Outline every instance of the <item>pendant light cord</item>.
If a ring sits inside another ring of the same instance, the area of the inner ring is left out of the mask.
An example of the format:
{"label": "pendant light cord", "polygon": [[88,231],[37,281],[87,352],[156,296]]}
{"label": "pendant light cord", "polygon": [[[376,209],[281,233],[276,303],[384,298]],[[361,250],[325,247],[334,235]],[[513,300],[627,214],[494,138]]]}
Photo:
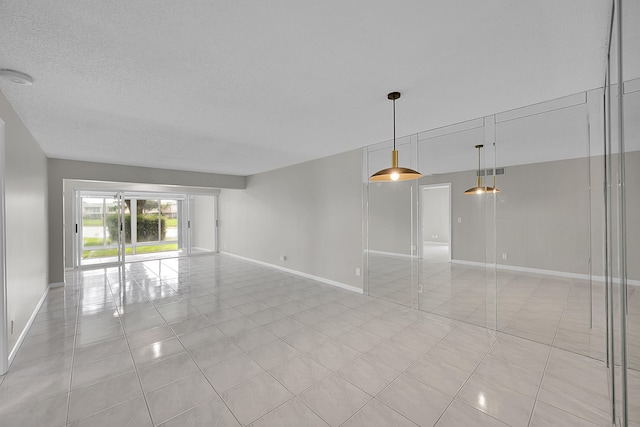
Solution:
{"label": "pendant light cord", "polygon": [[393,149],[395,152],[396,148],[396,116],[395,103],[395,99],[393,99],[393,139],[394,147]]}

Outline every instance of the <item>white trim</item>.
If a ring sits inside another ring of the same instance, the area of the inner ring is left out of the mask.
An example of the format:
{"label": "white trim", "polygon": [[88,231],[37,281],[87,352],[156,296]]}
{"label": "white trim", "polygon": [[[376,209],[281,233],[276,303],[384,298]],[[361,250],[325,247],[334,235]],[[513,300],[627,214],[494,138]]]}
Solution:
{"label": "white trim", "polygon": [[373,250],[367,249],[369,250],[365,250],[365,252],[381,255],[397,257],[406,258],[419,258],[418,256],[414,255],[405,254],[389,252]]}
{"label": "white trim", "polygon": [[[503,270],[521,272],[569,278],[585,280],[589,280],[589,275],[587,274],[574,273],[525,267],[498,264],[496,269]],[[454,260],[450,261],[454,264],[494,268],[497,264],[460,260]],[[605,282],[605,276],[597,276],[593,275],[591,279],[598,282]],[[640,280],[636,280],[628,279],[627,282],[630,285],[640,286]],[[619,283],[619,280],[614,279],[614,283]]]}
{"label": "white trim", "polygon": [[0,118],[0,374],[4,375],[8,369],[9,365],[8,348],[8,327],[7,283],[6,266],[6,228],[5,195],[5,122]]}
{"label": "white trim", "polygon": [[318,276],[283,267],[278,265],[265,262],[223,251],[220,252],[220,254],[226,255],[271,268],[272,268],[303,277],[314,280],[340,288],[361,294],[363,294],[363,289]]}
{"label": "white trim", "polygon": [[460,132],[484,127],[484,116],[479,118],[459,123],[438,128],[418,133],[417,136],[419,142],[422,141],[442,136],[445,136]]}
{"label": "white trim", "polygon": [[495,123],[500,123],[520,118],[527,117],[548,112],[585,104],[587,103],[587,92],[582,92],[575,94],[566,96],[545,101],[535,104],[526,106],[495,114]]}
{"label": "white trim", "polygon": [[640,78],[629,80],[628,80],[623,83],[623,90],[624,94],[628,94],[640,91]]}
{"label": "white trim", "polygon": [[52,289],[62,287],[66,286],[65,285],[65,283],[63,282],[54,282],[49,284],[49,288]]}
{"label": "white trim", "polygon": [[39,311],[47,296],[50,289],[51,285],[48,285],[30,317],[28,321],[13,347],[8,357],[8,361],[9,367],[19,350],[35,319]]}

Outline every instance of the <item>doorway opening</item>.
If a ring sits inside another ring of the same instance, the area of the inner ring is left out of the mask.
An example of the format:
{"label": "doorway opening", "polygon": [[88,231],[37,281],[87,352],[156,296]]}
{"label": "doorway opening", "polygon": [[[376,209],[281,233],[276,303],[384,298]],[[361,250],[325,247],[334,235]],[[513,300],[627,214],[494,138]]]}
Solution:
{"label": "doorway opening", "polygon": [[421,232],[420,249],[421,258],[428,261],[437,262],[451,262],[451,183],[443,183],[445,184],[420,185],[420,228]]}

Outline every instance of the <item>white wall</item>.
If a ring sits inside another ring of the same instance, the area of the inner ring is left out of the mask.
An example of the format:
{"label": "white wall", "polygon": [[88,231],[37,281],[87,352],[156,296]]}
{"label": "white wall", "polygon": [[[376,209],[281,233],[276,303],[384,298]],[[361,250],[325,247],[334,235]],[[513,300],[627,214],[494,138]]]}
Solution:
{"label": "white wall", "polygon": [[[231,253],[357,287],[362,289],[362,278],[355,275],[355,268],[362,268],[362,188],[361,149],[248,177],[246,190],[222,190],[219,201],[219,226],[221,251]],[[286,261],[280,261],[280,255],[286,255]]]}
{"label": "white wall", "polygon": [[14,319],[14,333],[9,335],[9,350],[12,350],[47,288],[49,282],[47,273],[48,265],[47,181],[47,164],[46,157],[29,131],[10,105],[2,92],[0,92],[0,117],[5,123],[5,170],[6,230],[7,304],[8,328]]}

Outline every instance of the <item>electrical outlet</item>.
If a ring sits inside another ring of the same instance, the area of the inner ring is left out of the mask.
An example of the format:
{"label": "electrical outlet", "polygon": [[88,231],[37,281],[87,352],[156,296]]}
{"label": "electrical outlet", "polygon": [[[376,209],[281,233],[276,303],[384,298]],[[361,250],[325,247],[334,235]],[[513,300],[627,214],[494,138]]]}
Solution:
{"label": "electrical outlet", "polygon": [[507,253],[503,253],[502,255],[502,259],[505,260],[509,259],[508,258],[508,254]]}
{"label": "electrical outlet", "polygon": [[360,276],[361,274],[361,270],[360,268],[356,268],[355,270],[355,274],[356,276]]}
{"label": "electrical outlet", "polygon": [[281,255],[280,258],[281,261],[286,261],[287,259],[286,255]]}
{"label": "electrical outlet", "polygon": [[462,217],[458,217],[457,220],[458,223],[462,223]]}
{"label": "electrical outlet", "polygon": [[423,293],[424,289],[423,284],[419,284],[418,291],[418,293]]}

